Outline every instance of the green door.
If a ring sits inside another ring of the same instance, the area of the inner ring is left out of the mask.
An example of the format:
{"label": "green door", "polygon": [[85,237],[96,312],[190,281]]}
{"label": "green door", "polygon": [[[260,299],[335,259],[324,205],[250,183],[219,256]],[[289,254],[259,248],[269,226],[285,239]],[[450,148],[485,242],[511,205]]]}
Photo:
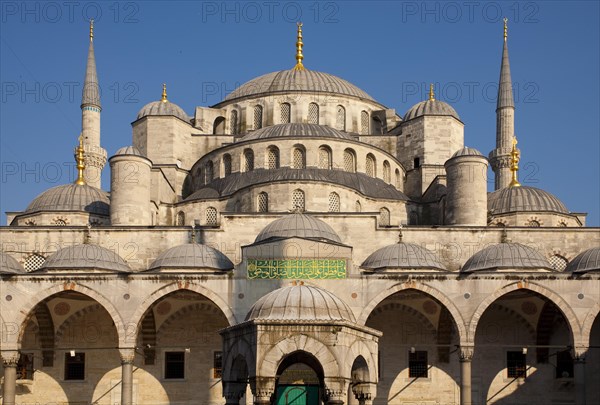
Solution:
{"label": "green door", "polygon": [[276,405],[319,405],[318,392],[318,386],[300,385],[279,385],[277,389]]}

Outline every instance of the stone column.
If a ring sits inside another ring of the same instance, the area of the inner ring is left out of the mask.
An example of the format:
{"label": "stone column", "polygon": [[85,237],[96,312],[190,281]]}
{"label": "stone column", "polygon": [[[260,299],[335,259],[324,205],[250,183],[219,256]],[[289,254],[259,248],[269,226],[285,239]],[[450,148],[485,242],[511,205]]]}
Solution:
{"label": "stone column", "polygon": [[348,394],[348,383],[345,379],[340,377],[334,378],[327,378],[326,376],[325,381],[325,405],[343,405]]}
{"label": "stone column", "polygon": [[121,359],[122,371],[121,398],[121,405],[133,405],[133,364],[135,356],[135,349],[124,349],[119,349]]}
{"label": "stone column", "polygon": [[576,347],[574,355],[574,374],[575,396],[575,405],[586,405],[586,396],[585,373],[585,355],[588,349],[583,347]]}
{"label": "stone column", "polygon": [[239,405],[239,402],[245,393],[246,389],[246,383],[230,382],[223,382],[223,395],[226,400],[226,405]]}
{"label": "stone column", "polygon": [[271,399],[274,393],[275,389],[275,378],[269,377],[254,377],[251,381],[251,388],[254,398],[254,405],[271,405]]}
{"label": "stone column", "polygon": [[460,405],[472,405],[472,388],[471,381],[472,383],[471,370],[472,360],[474,348],[471,346],[461,346],[460,349],[460,385]]}
{"label": "stone column", "polygon": [[2,390],[3,395],[2,398],[2,405],[14,405],[16,398],[16,369],[19,358],[19,352],[15,350],[8,351],[2,351],[0,354],[3,362],[4,372],[4,380]]}

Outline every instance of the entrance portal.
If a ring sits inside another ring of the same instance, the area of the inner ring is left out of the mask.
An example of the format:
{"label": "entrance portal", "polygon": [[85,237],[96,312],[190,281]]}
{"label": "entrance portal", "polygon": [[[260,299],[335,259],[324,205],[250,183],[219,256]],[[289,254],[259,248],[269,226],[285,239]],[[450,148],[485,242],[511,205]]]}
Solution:
{"label": "entrance portal", "polygon": [[313,405],[320,404],[320,389],[322,385],[322,370],[319,363],[312,356],[302,352],[297,352],[287,357],[281,364],[279,368],[276,390],[276,396],[275,405]]}

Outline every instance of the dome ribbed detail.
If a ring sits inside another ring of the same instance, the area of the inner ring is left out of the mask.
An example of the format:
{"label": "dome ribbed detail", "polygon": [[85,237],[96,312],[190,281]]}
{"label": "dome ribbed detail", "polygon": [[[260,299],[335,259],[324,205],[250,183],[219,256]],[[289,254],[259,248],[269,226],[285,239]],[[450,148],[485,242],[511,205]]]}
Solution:
{"label": "dome ribbed detail", "polygon": [[321,137],[343,139],[353,140],[354,138],[343,132],[325,125],[309,124],[288,123],[286,124],[279,124],[259,129],[241,138],[241,141],[283,137]]}
{"label": "dome ribbed detail", "polygon": [[277,93],[300,93],[313,92],[346,95],[373,101],[372,97],[356,86],[345,80],[330,74],[306,69],[302,70],[295,70],[291,69],[269,73],[253,79],[245,83],[229,94],[224,101],[229,101],[245,97],[257,97]]}
{"label": "dome ribbed detail", "polygon": [[136,120],[140,119],[147,116],[174,116],[186,122],[190,123],[190,118],[181,107],[169,101],[155,101],[145,105],[138,113]]}
{"label": "dome ribbed detail", "polygon": [[132,146],[126,146],[117,150],[113,156],[128,155],[130,155],[144,157],[142,153],[136,147]]}
{"label": "dome ribbed detail", "polygon": [[355,317],[348,305],[332,293],[323,289],[311,286],[303,285],[294,285],[277,289],[262,297],[252,306],[245,320],[306,321],[346,321],[355,323]]}
{"label": "dome ribbed detail", "polygon": [[402,120],[406,121],[422,116],[451,116],[459,120],[461,119],[458,114],[453,107],[446,103],[442,101],[433,99],[435,100],[429,100],[423,101],[415,105],[408,110]]}
{"label": "dome ribbed detail", "polygon": [[600,271],[600,247],[596,247],[584,251],[575,257],[568,265],[566,269],[567,272],[580,273],[584,273],[593,271],[596,272]]}
{"label": "dome ribbed detail", "polygon": [[114,272],[123,272],[128,273],[132,271],[127,264],[121,257],[111,250],[96,245],[88,244],[81,244],[64,248],[59,250],[50,257],[38,271],[65,270],[104,270]]}
{"label": "dome ribbed detail", "polygon": [[274,221],[265,227],[257,236],[254,243],[260,242],[274,238],[285,238],[298,237],[302,238],[324,240],[342,243],[340,238],[334,230],[327,224],[320,220],[304,214],[298,213],[294,213],[285,216]]}
{"label": "dome ribbed detail", "polygon": [[479,271],[508,269],[519,270],[538,270],[543,269],[548,270],[552,270],[552,266],[539,252],[532,248],[518,243],[501,243],[499,244],[490,246],[483,249],[472,256],[464,265],[461,270],[463,272],[475,272]]}
{"label": "dome ribbed detail", "polygon": [[193,243],[188,243],[171,248],[160,254],[149,267],[149,270],[160,268],[194,269],[205,268],[209,268],[219,270],[230,270],[234,268],[234,264],[222,253],[216,249],[205,245]]}
{"label": "dome ribbed detail", "polygon": [[467,156],[484,156],[481,152],[474,148],[466,147],[463,148],[455,152],[452,156],[452,158],[456,157]]}
{"label": "dome ribbed detail", "polygon": [[5,253],[0,252],[0,274],[16,274],[25,273],[24,269],[18,262],[18,261],[11,256]]}
{"label": "dome ribbed detail", "polygon": [[435,257],[433,253],[427,249],[415,244],[402,242],[379,249],[367,257],[360,267],[371,270],[396,269],[404,269],[408,270],[413,269],[447,270]]}
{"label": "dome ribbed detail", "polygon": [[488,210],[494,215],[511,212],[520,211],[547,211],[568,214],[569,212],[563,203],[553,195],[543,190],[537,188],[526,186],[509,187],[498,190],[488,194]]}
{"label": "dome ribbed detail", "polygon": [[34,199],[25,210],[26,213],[41,211],[82,211],[105,216],[109,215],[109,200],[108,193],[92,186],[86,185],[67,184],[55,187],[45,191]]}

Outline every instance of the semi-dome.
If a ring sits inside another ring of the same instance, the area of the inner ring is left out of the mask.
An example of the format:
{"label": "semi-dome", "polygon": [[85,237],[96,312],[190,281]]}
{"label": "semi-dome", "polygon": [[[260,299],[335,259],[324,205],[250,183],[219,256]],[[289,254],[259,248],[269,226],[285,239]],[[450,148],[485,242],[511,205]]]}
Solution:
{"label": "semi-dome", "polygon": [[435,257],[433,253],[429,250],[416,244],[400,242],[395,244],[384,247],[374,252],[362,263],[361,267],[370,270],[396,269],[409,270],[447,270]]}
{"label": "semi-dome", "polygon": [[144,157],[140,150],[134,146],[126,146],[117,150],[113,156],[131,155],[136,156]]}
{"label": "semi-dome", "polygon": [[190,123],[190,117],[186,114],[184,110],[176,104],[171,102],[167,100],[159,100],[147,104],[138,112],[136,120],[140,119],[147,116],[173,116],[178,118],[186,122]]}
{"label": "semi-dome", "polygon": [[297,123],[288,123],[284,124],[279,124],[259,129],[241,138],[242,141],[273,138],[284,137],[319,137],[343,139],[353,140],[353,138],[346,133],[324,125]]}
{"label": "semi-dome", "polygon": [[25,272],[22,266],[18,262],[18,261],[11,256],[3,252],[0,252],[0,274],[19,274]]}
{"label": "semi-dome", "polygon": [[596,272],[600,271],[600,247],[596,247],[584,251],[578,255],[570,262],[566,268],[567,272],[577,273]]}
{"label": "semi-dome", "polygon": [[234,268],[234,264],[222,253],[216,249],[202,244],[192,243],[185,244],[173,247],[161,253],[150,266],[149,270],[162,268],[181,269],[192,269],[207,268],[219,270],[229,270]]}
{"label": "semi-dome", "polygon": [[531,211],[547,211],[568,214],[569,212],[563,203],[553,195],[543,190],[537,188],[526,186],[508,187],[492,192],[488,194],[488,210],[492,215],[496,215],[511,212],[520,211],[524,212]]}
{"label": "semi-dome", "polygon": [[552,270],[551,264],[536,250],[530,247],[516,243],[501,243],[484,248],[468,259],[462,268],[461,272],[470,272],[500,270],[521,270],[528,271],[544,269],[545,270]]}
{"label": "semi-dome", "polygon": [[448,104],[442,101],[434,99],[423,101],[418,103],[409,109],[404,116],[403,120],[406,121],[419,117],[424,116],[451,116],[459,120],[460,118],[455,109]]}
{"label": "semi-dome", "polygon": [[45,191],[35,198],[26,209],[24,213],[29,213],[41,211],[83,211],[99,215],[109,215],[109,200],[108,193],[97,188],[87,185],[68,184],[57,186]]}
{"label": "semi-dome", "polygon": [[345,321],[355,323],[355,318],[353,313],[346,303],[329,291],[316,287],[299,284],[277,289],[260,298],[251,308],[245,320],[303,321]]}
{"label": "semi-dome", "polygon": [[334,230],[329,225],[322,221],[309,215],[298,213],[294,213],[285,216],[274,221],[265,227],[256,237],[255,242],[256,243],[275,238],[288,238],[295,237],[331,241],[338,243],[342,243],[340,238]]}
{"label": "semi-dome", "polygon": [[131,270],[125,261],[119,255],[112,251],[97,245],[87,244],[80,244],[61,249],[49,257],[38,271],[52,272],[58,270],[106,271],[124,273],[129,273]]}
{"label": "semi-dome", "polygon": [[356,86],[345,80],[330,74],[306,69],[300,70],[290,69],[269,73],[253,79],[245,83],[233,91],[226,97],[224,101],[230,101],[246,97],[257,97],[281,93],[304,93],[309,92],[335,94],[356,97],[362,99],[373,101],[372,97]]}
{"label": "semi-dome", "polygon": [[463,147],[463,148],[455,152],[452,156],[452,158],[456,157],[467,156],[484,156],[481,152],[474,148],[467,147]]}

